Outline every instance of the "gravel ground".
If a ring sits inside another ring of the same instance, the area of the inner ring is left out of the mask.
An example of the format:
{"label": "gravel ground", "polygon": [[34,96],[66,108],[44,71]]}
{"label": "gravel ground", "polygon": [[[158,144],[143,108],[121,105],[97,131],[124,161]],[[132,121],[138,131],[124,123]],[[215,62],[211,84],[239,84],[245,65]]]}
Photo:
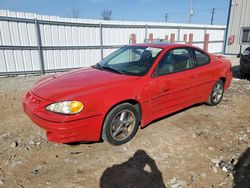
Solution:
{"label": "gravel ground", "polygon": [[[41,76],[28,77],[0,78],[0,177],[0,187],[80,187],[88,188],[97,187],[169,187],[173,188],[188,187],[217,187],[250,187],[249,171],[250,167],[250,102],[250,85],[248,80],[233,79],[230,89],[226,91],[224,98],[218,106],[212,107],[205,105],[197,105],[170,116],[165,117],[152,123],[144,129],[140,129],[132,141],[121,146],[112,146],[105,142],[73,145],[65,145],[48,142],[45,137],[44,131],[32,123],[22,111],[21,101],[24,94]],[[238,77],[237,59],[233,59],[235,77]]]}

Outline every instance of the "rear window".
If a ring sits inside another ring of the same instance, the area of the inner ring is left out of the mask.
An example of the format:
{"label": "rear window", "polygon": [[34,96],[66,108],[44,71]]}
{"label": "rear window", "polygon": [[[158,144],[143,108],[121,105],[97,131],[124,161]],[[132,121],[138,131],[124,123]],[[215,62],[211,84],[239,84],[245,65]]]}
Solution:
{"label": "rear window", "polygon": [[197,63],[198,66],[202,66],[208,64],[209,64],[210,60],[210,57],[208,55],[201,51],[194,49],[194,51]]}

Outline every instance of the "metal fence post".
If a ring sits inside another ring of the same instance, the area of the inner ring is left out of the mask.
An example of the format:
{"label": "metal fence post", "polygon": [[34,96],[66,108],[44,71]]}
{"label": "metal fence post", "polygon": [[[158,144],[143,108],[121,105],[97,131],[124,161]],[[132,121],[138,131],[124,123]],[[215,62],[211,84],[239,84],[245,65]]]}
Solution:
{"label": "metal fence post", "polygon": [[45,73],[44,60],[42,46],[41,36],[39,24],[37,19],[35,19],[35,29],[36,33],[37,45],[39,54],[40,64],[41,75],[43,75]]}
{"label": "metal fence post", "polygon": [[100,31],[100,55],[102,61],[103,58],[103,34],[102,29],[102,25],[101,22],[99,27]]}
{"label": "metal fence post", "polygon": [[177,39],[179,43],[180,41],[180,27],[178,27],[178,39]]}
{"label": "metal fence post", "polygon": [[207,28],[205,26],[204,31],[204,38],[203,49],[207,48],[206,47],[206,40]]}
{"label": "metal fence post", "polygon": [[147,40],[148,31],[148,27],[146,23],[145,28],[145,37],[144,42],[148,41]]}

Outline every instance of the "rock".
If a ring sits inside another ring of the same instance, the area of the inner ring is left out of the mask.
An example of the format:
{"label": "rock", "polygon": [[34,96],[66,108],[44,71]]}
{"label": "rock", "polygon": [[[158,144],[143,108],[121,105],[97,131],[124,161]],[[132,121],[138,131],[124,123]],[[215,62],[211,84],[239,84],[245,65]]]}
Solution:
{"label": "rock", "polygon": [[212,147],[209,147],[208,150],[212,151],[216,150]]}
{"label": "rock", "polygon": [[83,174],[84,172],[85,171],[81,169],[77,169],[76,173],[79,174]]}
{"label": "rock", "polygon": [[10,166],[13,167],[17,165],[22,164],[24,163],[21,161],[13,161],[12,165]]}
{"label": "rock", "polygon": [[217,168],[213,166],[212,168],[215,173],[219,172],[218,171]]}
{"label": "rock", "polygon": [[232,158],[230,161],[231,164],[235,166],[238,162],[238,159],[236,158]]}
{"label": "rock", "polygon": [[8,135],[10,134],[5,133],[4,133],[0,135],[0,139],[5,139],[10,136]]}
{"label": "rock", "polygon": [[206,174],[205,173],[201,173],[201,175],[204,179],[206,176]]}
{"label": "rock", "polygon": [[233,171],[234,167],[231,163],[228,163],[222,160],[219,164],[220,168],[224,171],[226,172]]}
{"label": "rock", "polygon": [[211,162],[215,164],[219,164],[221,160],[217,159],[211,159]]}
{"label": "rock", "polygon": [[5,184],[3,180],[0,180],[0,186],[4,186],[4,184]]}
{"label": "rock", "polygon": [[50,181],[46,181],[46,185],[51,185],[51,182]]}
{"label": "rock", "polygon": [[35,175],[39,173],[39,170],[43,167],[40,165],[38,166],[32,170],[32,173],[35,174]]}
{"label": "rock", "polygon": [[227,185],[227,182],[222,182],[218,185],[221,187],[225,187],[223,186]]}
{"label": "rock", "polygon": [[36,175],[37,173],[38,175],[39,171],[38,169],[34,169],[33,171],[32,169],[32,173]]}
{"label": "rock", "polygon": [[17,141],[13,142],[10,146],[12,148],[14,148],[18,146],[18,142]]}
{"label": "rock", "polygon": [[204,135],[208,133],[208,130],[204,129],[205,130],[197,130],[195,134],[198,136],[200,136]]}
{"label": "rock", "polygon": [[178,180],[175,178],[171,178],[173,179],[170,179],[169,183],[168,183],[170,187],[171,188],[180,188],[181,185],[179,181],[178,183]]}
{"label": "rock", "polygon": [[28,140],[30,141],[28,142],[30,145],[34,145],[36,143],[32,140]]}
{"label": "rock", "polygon": [[78,155],[76,154],[81,154],[83,152],[77,151],[75,152],[71,152],[70,154],[74,155],[74,154]]}
{"label": "rock", "polygon": [[236,133],[236,139],[238,139],[240,141],[247,142],[249,138],[248,137],[243,131]]}

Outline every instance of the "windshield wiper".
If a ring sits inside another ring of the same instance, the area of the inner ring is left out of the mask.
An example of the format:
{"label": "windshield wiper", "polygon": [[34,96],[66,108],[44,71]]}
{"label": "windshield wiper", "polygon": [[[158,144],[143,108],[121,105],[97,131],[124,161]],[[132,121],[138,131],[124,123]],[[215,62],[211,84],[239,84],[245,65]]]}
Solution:
{"label": "windshield wiper", "polygon": [[122,71],[114,69],[114,68],[103,66],[102,68],[107,70],[121,74],[124,74]]}
{"label": "windshield wiper", "polygon": [[96,68],[102,70],[106,70],[117,73],[121,74],[125,74],[121,71],[117,70],[110,67],[102,66],[98,63],[94,65],[91,67]]}

